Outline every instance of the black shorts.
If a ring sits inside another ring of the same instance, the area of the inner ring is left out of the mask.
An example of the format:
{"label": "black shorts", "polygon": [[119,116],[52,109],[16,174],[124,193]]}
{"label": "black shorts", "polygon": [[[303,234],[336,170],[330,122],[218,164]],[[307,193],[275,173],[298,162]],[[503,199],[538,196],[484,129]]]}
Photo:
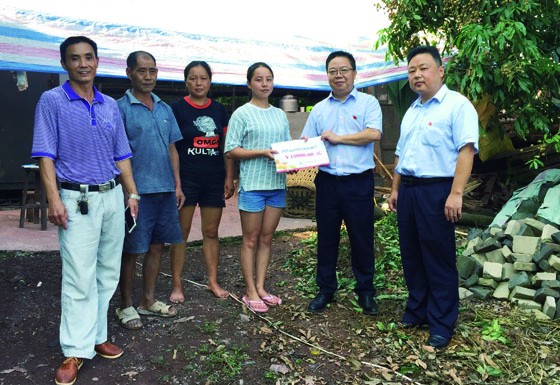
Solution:
{"label": "black shorts", "polygon": [[215,180],[202,180],[198,181],[190,180],[186,181],[182,179],[182,190],[186,198],[184,206],[196,206],[197,204],[201,207],[225,207],[224,190],[224,179],[218,178]]}

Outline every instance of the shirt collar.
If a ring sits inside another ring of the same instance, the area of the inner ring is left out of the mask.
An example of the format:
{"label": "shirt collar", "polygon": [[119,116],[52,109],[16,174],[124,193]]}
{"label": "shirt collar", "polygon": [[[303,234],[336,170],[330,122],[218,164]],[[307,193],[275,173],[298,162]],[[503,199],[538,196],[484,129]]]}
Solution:
{"label": "shirt collar", "polygon": [[427,105],[433,101],[437,101],[440,104],[449,90],[447,86],[443,84],[433,97],[424,103],[421,102],[421,98],[419,97],[415,100],[412,106],[413,107],[420,107],[424,105]]}
{"label": "shirt collar", "polygon": [[[136,98],[133,94],[131,89],[127,89],[125,93],[129,99],[129,102],[132,104],[144,104]],[[159,103],[161,100],[156,94],[152,93],[151,94],[152,98],[154,102],[154,104]]]}
{"label": "shirt collar", "polygon": [[329,99],[332,100],[336,100],[342,103],[346,102],[350,97],[356,99],[357,92],[358,92],[355,86],[354,86],[351,92],[349,93],[344,101],[341,101],[335,97],[334,96],[332,92],[329,94]]}
{"label": "shirt collar", "polygon": [[[70,85],[69,81],[67,80],[62,86],[62,88],[69,100],[82,100],[85,98],[83,98],[76,93]],[[93,86],[93,90],[94,94],[93,102],[96,102],[103,103],[105,99],[104,98],[102,94],[97,90],[95,86]]]}

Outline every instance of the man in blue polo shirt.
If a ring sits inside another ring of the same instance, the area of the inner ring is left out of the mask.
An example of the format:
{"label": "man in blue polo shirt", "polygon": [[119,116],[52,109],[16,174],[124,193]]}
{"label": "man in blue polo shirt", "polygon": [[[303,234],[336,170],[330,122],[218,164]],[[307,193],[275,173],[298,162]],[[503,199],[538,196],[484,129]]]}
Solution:
{"label": "man in blue polo shirt", "polygon": [[110,300],[118,284],[124,233],[124,198],[121,182],[129,193],[128,203],[134,216],[137,212],[137,194],[130,163],[131,152],[116,101],[100,93],[93,85],[99,61],[95,42],[85,36],[72,36],[60,44],[61,64],[68,74],[69,79],[65,84],[43,93],[36,107],[32,157],[39,160],[40,172],[49,204],[48,215],[50,222],[58,226],[62,267],[60,342],[65,359],[56,372],[55,381],[58,385],[73,385],[84,359],[92,359],[96,354],[111,359],[121,357],[123,350],[107,341],[107,313]]}
{"label": "man in blue polo shirt", "polygon": [[[173,317],[177,314],[176,308],[156,300],[155,290],[165,243],[175,244],[183,242],[178,213],[184,202],[179,173],[179,157],[174,143],[182,138],[171,107],[152,92],[156,84],[158,71],[155,58],[149,53],[144,51],[135,51],[128,56],[126,72],[132,86],[118,102],[131,148],[134,156],[131,162],[138,190],[142,198],[139,203],[140,211],[135,229],[126,234],[120,280],[121,306],[116,312],[122,326],[129,329],[137,329],[143,327],[139,315]],[[133,305],[133,285],[137,257],[145,253],[143,261],[143,292],[136,310]]]}
{"label": "man in blue polo shirt", "polygon": [[472,168],[474,155],[478,150],[478,116],[471,102],[459,93],[449,90],[443,82],[444,70],[439,52],[434,46],[418,46],[408,53],[408,77],[410,88],[420,96],[408,109],[402,121],[400,136],[396,149],[395,172],[389,202],[390,208],[397,213],[402,264],[409,295],[402,321],[404,327],[428,326],[430,333],[427,343],[437,349],[444,349],[451,341],[458,315],[459,302],[454,225],[461,217],[464,187],[468,181]]}

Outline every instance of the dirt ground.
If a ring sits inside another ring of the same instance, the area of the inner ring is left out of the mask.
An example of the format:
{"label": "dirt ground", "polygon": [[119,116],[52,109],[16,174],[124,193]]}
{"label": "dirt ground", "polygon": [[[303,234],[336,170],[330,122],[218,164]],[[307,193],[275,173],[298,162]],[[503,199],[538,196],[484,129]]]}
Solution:
{"label": "dirt ground", "polygon": [[[111,303],[108,334],[111,341],[124,348],[125,353],[119,360],[107,360],[99,357],[86,361],[79,373],[77,385],[96,384],[256,384],[301,383],[309,384],[360,383],[355,372],[335,354],[352,355],[352,338],[363,339],[359,330],[373,326],[374,318],[356,313],[350,302],[340,301],[321,315],[309,315],[304,311],[309,299],[300,297],[289,283],[293,278],[283,266],[285,256],[301,246],[297,232],[282,236],[274,241],[272,262],[269,270],[268,289],[282,297],[284,304],[269,311],[264,318],[256,317],[232,297],[219,301],[204,287],[205,273],[200,243],[189,247],[185,276],[186,302],[178,307],[178,317],[169,319],[143,317],[144,328],[138,331],[130,331],[119,326],[113,315],[118,304],[118,290]],[[0,304],[0,385],[50,384],[54,382],[54,372],[63,359],[58,340],[61,264],[58,252],[1,252],[0,257],[0,290],[4,299]],[[222,285],[238,298],[245,292],[239,262],[239,239],[232,239],[222,244],[220,274]],[[170,290],[169,261],[166,249],[157,289],[158,299],[167,300]],[[334,354],[325,353],[298,340],[299,336],[318,344]],[[140,287],[141,266],[137,267],[136,293]],[[371,357],[359,357],[363,359],[374,359],[376,348],[372,346]],[[276,328],[291,333],[293,338],[280,332]]]}
{"label": "dirt ground", "polygon": [[[400,319],[406,296],[398,287],[381,289],[377,294],[381,315],[372,317],[361,314],[350,289],[339,290],[336,301],[322,314],[308,314],[305,309],[314,290],[308,280],[315,268],[313,255],[307,253],[311,231],[293,231],[279,234],[273,242],[273,257],[269,270],[267,289],[283,298],[284,303],[260,317],[249,312],[237,299],[245,292],[239,261],[240,238],[227,238],[222,241],[220,275],[222,285],[233,295],[226,299],[216,299],[205,287],[205,270],[200,242],[189,245],[185,276],[186,302],[178,307],[178,317],[169,319],[143,317],[144,328],[134,332],[120,327],[114,315],[118,302],[118,290],[111,303],[108,334],[111,341],[124,348],[125,354],[115,361],[97,357],[86,361],[79,373],[77,385],[154,385],[211,385],[331,385],[338,384],[367,385],[532,384],[559,385],[560,327],[556,322],[537,321],[530,316],[512,309],[508,303],[477,301],[462,303],[456,335],[446,351],[436,352],[425,345],[428,329],[400,330],[389,326]],[[58,341],[61,265],[58,252],[5,252],[0,252],[0,292],[4,296],[0,306],[0,385],[53,384],[55,370],[63,360]],[[169,258],[166,249],[156,295],[161,300],[167,300],[170,291]],[[493,331],[513,342],[505,344],[484,335],[483,329],[499,321],[500,327]],[[137,265],[136,292],[140,290],[141,264]],[[350,271],[348,258],[341,257],[342,271]],[[396,282],[402,274],[396,270],[387,282]],[[351,273],[339,275],[339,282],[348,283]]]}

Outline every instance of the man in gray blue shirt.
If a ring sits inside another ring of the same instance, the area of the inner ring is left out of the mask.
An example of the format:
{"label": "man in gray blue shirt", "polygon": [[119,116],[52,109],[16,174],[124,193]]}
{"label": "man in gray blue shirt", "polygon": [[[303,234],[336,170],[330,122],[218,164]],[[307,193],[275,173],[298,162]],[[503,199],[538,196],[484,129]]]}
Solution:
{"label": "man in gray blue shirt", "polygon": [[[181,243],[182,237],[178,215],[178,211],[184,203],[179,174],[179,159],[174,143],[182,138],[171,107],[152,92],[156,84],[158,72],[155,59],[149,52],[137,51],[128,55],[126,72],[131,81],[132,86],[118,102],[133,155],[131,163],[140,197],[139,208],[140,213],[137,219],[135,228],[128,229],[125,239],[120,281],[121,299],[121,306],[116,312],[122,326],[129,329],[138,329],[143,326],[139,315],[167,317],[174,317],[178,313],[175,308],[155,299],[155,289],[163,251],[164,243]],[[133,284],[137,256],[145,254],[143,262],[143,292],[136,310],[133,305]]]}

